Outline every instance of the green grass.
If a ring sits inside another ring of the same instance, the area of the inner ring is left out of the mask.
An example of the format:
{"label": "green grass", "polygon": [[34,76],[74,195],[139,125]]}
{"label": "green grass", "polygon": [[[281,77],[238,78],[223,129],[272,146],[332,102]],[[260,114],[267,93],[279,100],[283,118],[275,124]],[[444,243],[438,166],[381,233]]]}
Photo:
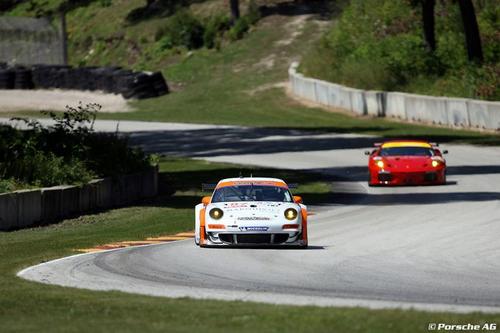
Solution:
{"label": "green grass", "polygon": [[295,192],[302,195],[306,203],[323,201],[330,190],[328,183],[317,181],[317,176],[296,172],[244,167],[230,164],[210,163],[201,161],[171,158],[162,160],[160,166],[163,177],[175,180],[172,184],[178,191],[173,198],[161,197],[137,206],[113,210],[68,220],[61,223],[44,227],[0,233],[0,320],[2,332],[28,331],[45,332],[106,332],[110,331],[127,332],[191,332],[201,330],[208,332],[359,332],[427,332],[428,322],[465,323],[500,322],[500,315],[487,315],[478,313],[465,315],[394,310],[381,310],[280,306],[265,304],[151,297],[115,292],[98,292],[40,284],[19,279],[15,275],[20,269],[35,264],[75,253],[75,249],[122,240],[130,240],[185,231],[193,228],[193,207],[203,194],[199,188],[199,181],[210,182],[224,176],[231,176],[239,172],[280,177],[290,182],[298,182],[303,185]]}

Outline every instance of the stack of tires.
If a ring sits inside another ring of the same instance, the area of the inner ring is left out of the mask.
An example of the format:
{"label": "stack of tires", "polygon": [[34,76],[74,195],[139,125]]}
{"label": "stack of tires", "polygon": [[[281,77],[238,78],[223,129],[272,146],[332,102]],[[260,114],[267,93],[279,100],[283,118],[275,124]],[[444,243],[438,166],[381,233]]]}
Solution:
{"label": "stack of tires", "polygon": [[15,81],[15,73],[12,69],[8,68],[7,67],[6,65],[2,64],[0,64],[0,89],[14,89]]}
{"label": "stack of tires", "polygon": [[31,70],[24,67],[16,67],[14,70],[15,74],[14,87],[14,89],[33,89],[34,87]]}
{"label": "stack of tires", "polygon": [[116,91],[118,91],[127,99],[131,98],[140,99],[150,98],[160,96],[168,92],[168,87],[161,73],[160,72],[148,73],[121,73],[114,78],[116,78],[115,85]]}
{"label": "stack of tires", "polygon": [[72,68],[71,66],[51,65],[35,65],[30,68],[18,67],[10,68],[3,64],[0,64],[0,89],[65,89],[89,91],[103,91],[108,93],[121,94],[125,98],[143,99],[161,96],[169,92],[168,86],[161,72],[149,73],[151,72],[136,72],[118,67],[86,67]]}

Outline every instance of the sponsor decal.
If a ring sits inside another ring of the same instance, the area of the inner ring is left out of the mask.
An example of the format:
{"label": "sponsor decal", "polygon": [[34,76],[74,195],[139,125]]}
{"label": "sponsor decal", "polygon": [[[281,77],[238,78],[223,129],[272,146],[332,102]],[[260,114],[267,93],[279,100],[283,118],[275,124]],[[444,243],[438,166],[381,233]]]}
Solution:
{"label": "sponsor decal", "polygon": [[246,203],[225,203],[225,206],[231,208],[241,208],[248,207],[248,204]]}
{"label": "sponsor decal", "polygon": [[240,231],[255,231],[264,232],[270,229],[268,228],[270,227],[256,226],[249,226],[247,227],[239,227]]}
{"label": "sponsor decal", "polygon": [[251,221],[267,221],[271,219],[268,217],[239,217],[238,220]]}

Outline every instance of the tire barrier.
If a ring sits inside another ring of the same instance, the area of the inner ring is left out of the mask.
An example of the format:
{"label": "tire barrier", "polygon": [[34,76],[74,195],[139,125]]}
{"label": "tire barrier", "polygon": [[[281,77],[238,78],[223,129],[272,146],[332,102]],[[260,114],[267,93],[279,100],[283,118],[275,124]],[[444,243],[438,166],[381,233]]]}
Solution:
{"label": "tire barrier", "polygon": [[70,66],[58,65],[35,65],[29,68],[23,67],[8,67],[4,64],[0,63],[0,89],[62,89],[88,91],[102,91],[107,93],[120,94],[127,99],[143,99],[157,97],[167,94],[169,90],[168,86],[161,72],[137,72],[119,67],[80,67],[74,68]]}
{"label": "tire barrier", "polygon": [[39,225],[43,225],[56,222],[62,219],[73,217],[86,213],[133,204],[139,200],[153,197],[158,194],[158,169],[154,167],[145,172],[111,178],[98,179],[81,186],[60,186],[30,190],[25,190],[8,193],[0,194],[0,231],[14,230]]}
{"label": "tire barrier", "polygon": [[493,102],[478,100],[459,98],[438,97],[403,93],[399,92],[367,91],[346,87],[341,85],[320,80],[305,77],[297,72],[298,62],[293,62],[289,69],[289,80],[292,93],[300,98],[326,106],[348,110],[358,115],[396,118],[412,122],[432,124],[456,128],[482,129],[500,131],[500,102]]}
{"label": "tire barrier", "polygon": [[13,70],[5,68],[5,69],[0,68],[0,89],[14,89],[15,83],[15,73]]}

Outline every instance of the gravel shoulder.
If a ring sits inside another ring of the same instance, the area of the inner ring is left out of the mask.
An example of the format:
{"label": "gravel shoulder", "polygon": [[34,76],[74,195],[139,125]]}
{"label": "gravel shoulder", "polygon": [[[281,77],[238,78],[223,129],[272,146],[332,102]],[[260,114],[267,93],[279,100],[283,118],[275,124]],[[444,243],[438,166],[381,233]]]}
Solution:
{"label": "gravel shoulder", "polygon": [[66,105],[75,106],[79,101],[84,104],[95,103],[102,105],[102,112],[129,112],[133,110],[128,103],[121,95],[111,94],[100,92],[96,92],[69,90],[56,90],[0,90],[0,112],[33,111],[47,110],[56,111],[64,111]]}

